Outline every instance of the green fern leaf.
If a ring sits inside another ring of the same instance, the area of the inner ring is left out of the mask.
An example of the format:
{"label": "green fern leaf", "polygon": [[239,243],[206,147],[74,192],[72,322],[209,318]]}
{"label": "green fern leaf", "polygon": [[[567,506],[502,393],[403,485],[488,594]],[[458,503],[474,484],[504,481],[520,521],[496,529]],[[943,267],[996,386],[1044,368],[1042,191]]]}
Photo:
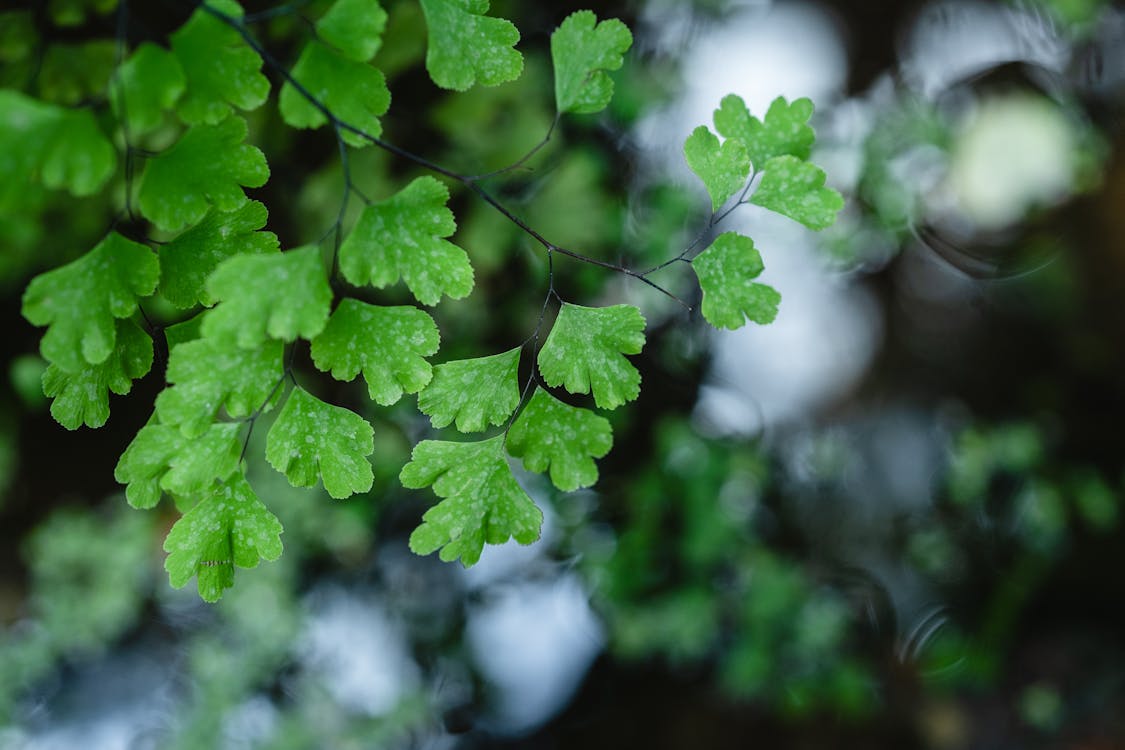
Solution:
{"label": "green fern leaf", "polygon": [[138,196],[141,213],[163,230],[174,231],[201,221],[212,206],[220,211],[235,211],[247,200],[241,186],[260,187],[268,180],[269,170],[262,152],[253,146],[242,143],[248,133],[245,121],[237,117],[232,117],[216,125],[201,125],[190,128],[173,146],[150,161],[143,174]]}
{"label": "green fern leaf", "polygon": [[172,349],[165,377],[170,384],[156,399],[156,411],[162,424],[177,426],[188,437],[204,434],[221,408],[231,417],[238,418],[251,415],[261,407],[269,407],[267,400],[276,389],[283,374],[283,343],[270,340],[257,349],[241,349],[207,337],[179,344]]}
{"label": "green fern leaf", "polygon": [[159,272],[157,257],[145,246],[128,240],[116,233],[110,233],[95,247],[80,258],[62,267],[42,274],[31,281],[23,297],[22,313],[32,324],[49,327],[39,346],[43,356],[67,373],[79,373],[88,366],[103,363],[114,351],[116,339],[115,320],[133,315],[137,309],[137,299],[151,294],[155,288]]}
{"label": "green fern leaf", "polygon": [[195,575],[200,597],[209,602],[219,601],[225,589],[233,585],[234,567],[255,568],[261,560],[272,561],[280,557],[283,547],[280,537],[283,531],[281,523],[257,497],[243,475],[239,473],[196,504],[174,524],[164,543],[164,550],[169,553],[165,563],[171,585],[180,589]]}
{"label": "green fern leaf", "polygon": [[[181,117],[188,124],[217,124],[235,109],[254,110],[266,101],[270,86],[269,81],[260,71],[262,61],[258,54],[246,44],[237,31],[201,7],[170,39],[171,47],[183,70],[187,87],[177,109]],[[233,0],[206,0],[205,4],[233,18],[242,18],[242,8]]]}
{"label": "green fern leaf", "polygon": [[214,423],[199,437],[187,437],[177,428],[151,420],[137,434],[123,453],[115,469],[114,476],[119,483],[126,484],[126,498],[134,508],[155,508],[163,491],[182,497],[188,497],[212,490],[216,482],[225,480],[238,469],[242,447],[239,437],[240,425],[235,423]]}
{"label": "green fern leaf", "polygon": [[199,304],[211,306],[217,301],[206,290],[206,279],[223,261],[236,255],[256,255],[276,253],[279,249],[277,237],[272,232],[256,231],[265,226],[267,219],[267,207],[256,201],[245,201],[239,208],[228,212],[212,210],[199,222],[159,248],[161,275],[159,284],[162,295],[177,308],[189,308]]}
{"label": "green fern leaf", "polygon": [[687,163],[694,173],[701,178],[711,198],[713,212],[717,210],[743,188],[750,173],[750,160],[745,148],[739,140],[727,140],[721,144],[718,138],[705,126],[698,126],[685,142],[684,152]]}
{"label": "green fern leaf", "polygon": [[84,424],[94,429],[105,424],[110,414],[108,392],[124,395],[130,392],[133,381],[148,373],[153,359],[153,346],[150,337],[130,320],[117,320],[116,325],[116,341],[114,350],[106,360],[96,365],[88,365],[76,373],[68,373],[52,363],[44,372],[42,380],[44,394],[52,398],[51,415],[66,429],[73,430]]}
{"label": "green fern leaf", "polygon": [[484,16],[490,5],[489,0],[420,0],[428,29],[428,45],[426,57],[426,66],[432,80],[440,87],[460,91],[468,90],[474,83],[491,86],[517,79],[523,70],[523,56],[513,47],[521,39],[518,29],[508,20]]}
{"label": "green fern leaf", "polygon": [[808,123],[813,111],[813,104],[808,98],[801,98],[789,103],[781,96],[771,103],[763,122],[752,116],[741,98],[732,94],[723,98],[718,109],[714,113],[715,128],[725,139],[738,139],[745,147],[755,170],[761,170],[768,160],[777,156],[790,155],[804,160],[809,157],[815,138],[815,133]]}
{"label": "green fern leaf", "polygon": [[315,366],[322,371],[330,371],[336,380],[351,381],[362,371],[371,399],[384,406],[396,403],[404,393],[417,393],[431,381],[432,367],[426,359],[438,350],[440,338],[436,323],[424,312],[411,306],[379,307],[351,299],[344,299],[333,314],[323,332],[312,341],[311,354]]}
{"label": "green fern leaf", "polygon": [[269,431],[266,448],[266,458],[273,467],[285,475],[294,487],[312,487],[320,477],[329,496],[339,499],[370,490],[373,484],[372,468],[366,457],[374,450],[373,429],[367,421],[350,410],[323,402],[296,386],[290,394],[283,409]]}
{"label": "green fern leaf", "polygon": [[764,268],[761,257],[751,238],[728,232],[719,236],[706,250],[693,260],[692,265],[697,275],[703,292],[702,314],[713,326],[734,330],[744,325],[747,318],[755,323],[767,324],[775,320],[781,296],[772,286],[749,282],[760,275]]}
{"label": "green fern leaf", "polygon": [[424,513],[422,524],[411,534],[409,545],[416,554],[425,555],[440,549],[439,557],[446,562],[460,558],[463,565],[468,568],[479,560],[484,544],[501,544],[513,538],[521,544],[529,544],[539,539],[542,520],[542,513],[515,480],[503,451],[503,435],[482,442],[460,443],[427,440],[420,443],[413,450],[411,460],[401,471],[400,479],[404,487],[418,489],[432,485],[435,494],[445,499]]}
{"label": "green fern leaf", "polygon": [[644,318],[636,307],[627,305],[593,308],[564,303],[556,321],[538,357],[539,371],[550,386],[564,386],[569,393],[592,393],[598,408],[613,409],[639,396],[640,373],[623,355],[639,353],[644,346]]}
{"label": "green fern leaf", "polygon": [[844,204],[842,196],[833,189],[825,187],[825,173],[815,165],[792,156],[787,155],[774,158],[765,163],[762,181],[751,198],[751,202],[793,219],[814,230],[822,230],[832,225]]}
{"label": "green fern leaf", "polygon": [[555,74],[556,112],[582,114],[599,112],[608,105],[613,95],[614,85],[606,71],[617,70],[623,65],[623,56],[632,44],[632,35],[626,25],[617,19],[608,19],[598,23],[593,11],[584,10],[571,13],[551,35],[551,51]]}
{"label": "green fern leaf", "polygon": [[445,205],[449,197],[447,188],[435,178],[426,176],[415,179],[404,189],[389,199],[366,206],[352,231],[341,245],[339,252],[340,269],[347,280],[356,285],[368,284],[380,288],[396,283],[401,277],[417,299],[425,305],[437,305],[443,293],[456,300],[467,296],[473,288],[473,271],[465,251],[443,238],[452,235],[456,228],[453,215]]}
{"label": "green fern leaf", "polygon": [[598,469],[593,459],[604,457],[612,447],[612,429],[608,420],[590,411],[563,403],[544,390],[538,389],[512,426],[507,439],[507,450],[513,456],[522,459],[525,469],[534,472],[544,472],[549,469],[552,483],[561,491],[571,491],[596,484]]}
{"label": "green fern leaf", "polygon": [[377,0],[337,0],[327,12],[316,23],[316,30],[321,39],[330,44],[348,58],[357,62],[367,62],[377,53],[381,46],[383,33],[386,27],[387,15]]}
{"label": "green fern leaf", "polygon": [[118,119],[127,121],[130,135],[143,135],[162,124],[164,111],[172,109],[185,90],[186,80],[183,70],[176,56],[167,50],[149,42],[143,42],[118,70],[111,87],[110,100]]}
{"label": "green fern leaf", "polygon": [[96,193],[113,174],[116,162],[116,150],[98,126],[92,112],[87,109],[70,109],[38,101],[17,91],[0,90],[0,172],[5,177],[0,183],[0,207],[18,203],[30,184],[37,180],[50,189],[66,189],[77,197]]}
{"label": "green fern leaf", "polygon": [[430,417],[434,428],[442,428],[455,421],[456,429],[462,432],[474,432],[487,429],[489,424],[500,425],[512,414],[519,402],[518,370],[521,348],[517,347],[504,353],[478,358],[451,361],[435,366],[430,384],[419,394],[419,410]]}
{"label": "green fern leaf", "polygon": [[224,261],[212,274],[207,283],[207,293],[222,302],[205,315],[202,326],[204,336],[235,342],[242,348],[256,348],[270,338],[291,341],[299,337],[311,339],[323,330],[328,319],[333,296],[318,249],[312,245],[286,252],[237,256]]}
{"label": "green fern leaf", "polygon": [[[379,119],[390,107],[390,94],[381,71],[365,63],[351,60],[324,44],[314,40],[306,45],[291,73],[295,80],[333,113],[337,119],[373,137],[378,137],[382,131]],[[320,128],[329,121],[324,111],[312,103],[288,81],[281,89],[279,107],[283,120],[291,126],[298,128]],[[371,140],[348,129],[341,129],[340,134],[346,144],[356,147],[370,146]]]}

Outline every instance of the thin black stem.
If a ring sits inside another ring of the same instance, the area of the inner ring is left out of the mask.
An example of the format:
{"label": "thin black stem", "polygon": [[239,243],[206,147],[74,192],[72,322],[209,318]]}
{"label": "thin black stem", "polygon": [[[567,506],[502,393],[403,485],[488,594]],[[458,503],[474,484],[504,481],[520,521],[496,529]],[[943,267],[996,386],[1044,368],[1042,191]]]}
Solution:
{"label": "thin black stem", "polygon": [[563,301],[554,286],[554,276],[553,251],[548,250],[548,289],[539,313],[535,328],[531,335],[520,344],[521,349],[525,347],[530,343],[531,359],[531,368],[527,379],[521,391],[520,399],[508,420],[503,433],[505,448],[508,435],[514,422],[526,404],[533,385],[537,380],[537,360],[540,348],[539,342],[546,312],[552,297],[561,305]]}
{"label": "thin black stem", "polygon": [[534,146],[525,154],[520,159],[505,167],[486,173],[469,177],[467,179],[474,182],[481,181],[518,169],[522,166],[544,147],[549,143],[558,124],[561,118],[561,114],[557,111],[546,134],[541,141]]}
{"label": "thin black stem", "polygon": [[[258,408],[248,417],[244,420],[248,427],[240,455],[239,462],[240,464],[245,457],[248,447],[257,419],[261,416],[277,394],[282,385],[288,379],[292,379],[295,386],[296,383],[292,376],[292,360],[290,355],[290,360],[287,364],[281,376],[277,381],[266,398]],[[295,349],[295,345],[291,345],[291,350]]]}
{"label": "thin black stem", "polygon": [[737,200],[728,206],[726,210],[720,213],[716,212],[712,213],[706,225],[697,235],[690,244],[675,256],[659,264],[640,273],[644,277],[663,269],[678,262],[691,263],[692,259],[688,257],[710,233],[713,229],[739,207],[748,203],[746,197],[758,172],[753,171],[748,179]]}
{"label": "thin black stem", "polygon": [[739,207],[747,202],[746,197],[752,185],[757,174],[756,169],[750,176],[746,184],[740,194],[738,200],[733,203],[723,212],[713,219],[712,225],[717,225]]}
{"label": "thin black stem", "polygon": [[348,206],[349,198],[353,188],[352,184],[349,159],[346,144],[339,129],[336,127],[335,131],[344,181],[343,191],[340,207],[333,227],[334,231],[334,244],[331,271],[331,277],[335,279],[338,269],[338,263],[343,223]]}

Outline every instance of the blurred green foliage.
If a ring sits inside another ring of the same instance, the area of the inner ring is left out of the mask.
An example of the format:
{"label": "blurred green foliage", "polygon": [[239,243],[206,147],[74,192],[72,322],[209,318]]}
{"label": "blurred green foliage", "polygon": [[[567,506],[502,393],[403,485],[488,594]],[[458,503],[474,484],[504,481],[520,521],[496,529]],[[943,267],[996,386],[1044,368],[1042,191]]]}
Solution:
{"label": "blurred green foliage", "polygon": [[[909,671],[923,695],[967,694],[994,686],[1030,601],[1077,546],[1119,532],[1121,478],[1061,450],[1051,429],[1033,421],[972,423],[952,436],[933,511],[904,525],[901,561],[953,600],[966,587],[975,599],[954,617],[923,620],[916,640],[892,660],[885,633],[872,633],[863,601],[817,564],[806,545],[777,529],[795,514],[777,443],[702,438],[686,414],[670,409],[660,417],[612,415],[625,453],[604,489],[563,495],[538,486],[565,528],[551,560],[577,560],[618,660],[698,673],[725,698],[793,718],[829,715],[869,720],[895,700],[895,673]],[[175,651],[168,673],[176,685],[177,711],[159,733],[160,747],[221,747],[235,712],[257,698],[275,709],[276,722],[260,746],[279,749],[402,746],[438,725],[445,705],[432,684],[406,693],[391,712],[374,718],[341,706],[322,676],[301,666],[294,645],[311,621],[307,593],[327,577],[376,592],[414,626],[410,646],[427,659],[427,679],[443,674],[432,662],[446,660],[471,673],[460,631],[472,593],[445,577],[431,582],[426,561],[416,561],[408,582],[380,580],[371,562],[402,547],[409,524],[389,509],[407,502],[396,476],[426,424],[411,407],[381,413],[375,434],[375,488],[350,502],[334,502],[318,490],[297,490],[260,462],[250,466],[252,482],[285,524],[285,557],[242,574],[239,585],[214,609],[201,609],[193,592],[171,592],[161,583],[159,542],[172,518],[130,512],[120,497],[83,496],[87,507],[70,507],[73,496],[26,496],[37,483],[20,464],[21,435],[47,418],[38,385],[45,363],[31,356],[10,359],[8,375],[15,398],[5,398],[0,415],[0,486],[22,485],[21,494],[0,495],[0,510],[27,532],[19,551],[26,570],[5,573],[17,599],[0,634],[0,721],[18,720],[43,683],[154,633]],[[599,257],[655,265],[692,241],[705,221],[693,196],[665,178],[620,173],[618,144],[605,131],[628,126],[665,92],[664,72],[630,61],[621,73],[610,119],[566,124],[528,167],[505,176],[505,199],[545,235]],[[430,144],[450,167],[481,173],[509,163],[538,142],[552,124],[546,50],[532,47],[521,80],[469,96],[416,94],[409,71],[425,54],[425,25],[416,2],[390,2],[386,42],[375,58],[396,95],[425,115],[423,133],[396,132],[393,117],[386,122],[389,138]],[[469,251],[485,293],[451,304],[434,315],[451,344],[449,358],[469,356],[472,346],[509,346],[529,334],[540,304],[526,289],[541,287],[546,263],[504,219],[464,193],[453,196],[460,225],[455,241]],[[31,275],[69,260],[99,237],[124,197],[113,190],[81,200],[34,185],[23,191],[0,191],[0,293],[13,300]],[[917,218],[917,195],[900,188],[912,158],[948,148],[949,130],[923,103],[905,100],[880,117],[867,142],[856,196],[865,204],[858,223],[833,238],[853,259],[873,234],[897,245]],[[269,109],[251,120],[283,181],[269,227],[293,245],[317,241],[336,218],[343,175],[331,138],[296,136]],[[107,74],[105,44],[48,44],[40,73],[31,75],[39,33],[26,11],[0,14],[0,86],[29,86],[45,100],[94,105]],[[1041,680],[1019,692],[1017,710],[1027,725],[1056,732],[1067,720],[1065,688]],[[358,189],[381,200],[411,176],[380,151],[354,152],[350,166]],[[606,293],[606,276],[559,262],[557,283],[570,294],[590,300]],[[50,1],[47,11],[57,26],[80,25],[108,11],[112,2]],[[671,335],[654,345],[657,370],[698,371],[701,345],[685,356]],[[842,471],[841,446],[828,437],[817,444],[813,485],[819,490]],[[148,312],[175,343],[181,311],[158,303]],[[302,26],[282,15],[266,24],[271,42],[285,44]],[[1053,3],[1067,19],[1090,19],[1100,2]],[[295,374],[308,387],[322,383],[310,367]],[[352,226],[363,204],[352,200],[343,225]],[[146,414],[122,409],[122,420],[139,424]],[[269,416],[254,432],[259,444],[268,432]],[[75,468],[75,493],[89,479]],[[394,290],[371,296],[394,302]],[[104,438],[124,444],[120,431]]]}

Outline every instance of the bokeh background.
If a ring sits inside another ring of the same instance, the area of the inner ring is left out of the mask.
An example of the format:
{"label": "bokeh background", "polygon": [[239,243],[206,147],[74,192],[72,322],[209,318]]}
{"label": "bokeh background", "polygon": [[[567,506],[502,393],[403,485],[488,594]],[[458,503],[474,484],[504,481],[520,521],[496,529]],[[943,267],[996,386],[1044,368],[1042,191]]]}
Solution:
{"label": "bokeh background", "polygon": [[[80,200],[34,188],[0,191],[0,290],[5,319],[0,419],[0,749],[147,748],[1056,748],[1106,750],[1125,746],[1125,535],[1120,524],[1125,420],[1125,10],[1100,0],[989,2],[634,0],[577,3],[494,2],[493,12],[518,23],[528,70],[518,83],[456,95],[435,90],[421,67],[426,31],[416,2],[387,0],[391,21],[378,59],[394,96],[385,137],[466,174],[511,164],[544,136],[553,116],[548,34],[575,7],[625,19],[637,37],[609,113],[569,119],[531,163],[490,183],[503,199],[553,242],[641,269],[678,254],[708,222],[707,199],[681,160],[682,140],[732,91],[760,115],[776,95],[813,98],[819,145],[813,157],[848,200],[837,226],[819,234],[747,205],[720,226],[751,234],[784,301],[775,324],[721,334],[646,286],[560,258],[555,285],[573,302],[639,304],[649,322],[641,399],[613,413],[615,444],[594,490],[561,494],[539,476],[519,476],[548,519],[538,545],[490,548],[472,570],[410,554],[405,539],[433,498],[401,489],[396,474],[429,425],[409,403],[377,410],[352,386],[324,380],[298,351],[298,377],[375,422],[375,489],[345,502],[291,486],[262,461],[262,428],[248,451],[250,482],[285,525],[283,559],[243,572],[218,606],[167,586],[160,546],[176,512],[130,510],[111,470],[163,387],[163,356],[129,397],[114,397],[107,427],[69,433],[51,420],[39,383],[38,332],[19,316],[20,294],[31,276],[78,256],[98,239],[123,201],[124,180],[101,196]],[[479,280],[473,296],[435,309],[444,340],[440,361],[509,348],[532,331],[547,283],[543,254],[489,206],[461,193],[452,204]],[[117,32],[111,0],[48,0],[0,12],[0,83],[58,103],[104,109]],[[273,99],[249,119],[273,173],[260,198],[285,248],[319,239],[337,217],[342,173],[333,137],[283,127]],[[299,2],[276,14],[271,3],[245,2],[259,35],[282,60],[293,60],[322,2]],[[412,167],[373,149],[352,153],[353,178],[368,195],[384,197],[413,176]],[[162,40],[188,16],[190,3],[133,3],[126,41]],[[686,300],[699,298],[690,270],[676,263],[657,280]],[[156,299],[146,311],[158,329],[183,317]]]}

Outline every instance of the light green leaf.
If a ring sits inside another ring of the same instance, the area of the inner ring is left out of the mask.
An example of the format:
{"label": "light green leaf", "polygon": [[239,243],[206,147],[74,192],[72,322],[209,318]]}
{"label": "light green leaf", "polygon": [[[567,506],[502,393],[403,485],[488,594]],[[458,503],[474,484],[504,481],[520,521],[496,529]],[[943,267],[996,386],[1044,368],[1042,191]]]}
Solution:
{"label": "light green leaf", "polygon": [[482,442],[460,443],[427,440],[420,443],[413,449],[411,461],[401,470],[400,479],[404,487],[418,489],[431,485],[436,495],[445,499],[424,513],[422,524],[410,535],[409,546],[416,554],[425,555],[440,549],[440,558],[447,562],[460,558],[463,565],[468,568],[479,560],[484,544],[501,544],[513,538],[520,544],[529,544],[539,539],[542,513],[515,480],[502,449],[503,435]]}
{"label": "light green leaf", "polygon": [[[386,113],[390,104],[390,94],[381,71],[365,63],[350,60],[323,43],[313,40],[306,45],[290,75],[341,121],[362,131],[372,137],[378,137],[382,131],[379,117]],[[314,105],[288,81],[281,89],[279,107],[282,117],[289,126],[300,128],[316,128],[328,123],[328,118],[322,110]],[[347,129],[341,129],[340,134],[346,144],[356,147],[371,145],[369,139]]]}
{"label": "light green leaf", "polygon": [[257,349],[244,349],[206,337],[176,345],[171,351],[166,374],[170,386],[160,393],[156,400],[156,411],[162,424],[176,426],[187,436],[193,437],[204,433],[223,407],[232,418],[248,417],[265,404],[277,388],[283,374],[283,343],[269,340]]}
{"label": "light green leaf", "polygon": [[246,201],[234,211],[224,212],[213,209],[199,222],[159,248],[161,272],[160,291],[167,300],[178,308],[189,308],[199,304],[210,306],[217,302],[206,290],[206,279],[223,261],[236,255],[255,255],[276,253],[280,247],[277,238],[272,232],[256,231],[265,226],[268,216],[266,206],[256,201]]}
{"label": "light green leaf", "polygon": [[[262,61],[258,54],[246,44],[237,31],[200,7],[182,27],[171,35],[170,45],[184,72],[187,86],[178,108],[181,118],[188,124],[206,123],[215,124],[227,117],[234,107],[244,110],[254,110],[266,101],[270,86],[269,81],[260,71]],[[234,0],[206,0],[206,5],[233,18],[242,19],[242,10]]]}
{"label": "light green leaf", "polygon": [[519,30],[508,20],[484,16],[490,5],[489,0],[420,0],[428,28],[427,70],[435,84],[443,88],[464,91],[477,82],[489,87],[517,79],[522,74],[523,56],[513,48],[520,38]]}
{"label": "light green leaf", "polygon": [[321,39],[333,46],[350,59],[359,62],[367,62],[377,53],[382,43],[382,37],[387,21],[387,14],[376,0],[337,0],[327,12],[316,22],[316,30]]}
{"label": "light green leaf", "polygon": [[258,255],[240,255],[224,261],[212,274],[207,283],[207,292],[215,299],[223,301],[205,316],[202,328],[204,336],[235,341],[242,348],[254,348],[270,338],[292,341],[299,337],[311,339],[324,330],[333,297],[318,248],[313,245],[282,253]]}
{"label": "light green leaf", "polygon": [[636,307],[628,305],[593,308],[563,303],[556,321],[538,357],[539,371],[550,386],[563,385],[570,393],[592,393],[598,408],[613,409],[638,396],[641,376],[624,354],[639,354],[644,344],[644,318]]}
{"label": "light green leaf", "polygon": [[466,297],[473,288],[473,271],[465,251],[442,238],[452,235],[456,228],[452,212],[445,206],[449,196],[447,188],[436,178],[425,176],[415,179],[403,190],[386,200],[366,206],[354,228],[341,245],[339,252],[340,269],[347,280],[356,285],[368,284],[380,288],[396,283],[401,277],[417,299],[424,304],[437,305],[443,293],[455,299]]}
{"label": "light green leaf", "polygon": [[767,324],[775,320],[781,295],[772,287],[749,281],[760,275],[764,268],[761,257],[750,238],[730,232],[721,235],[702,253],[693,260],[692,264],[703,291],[702,314],[713,326],[734,330],[744,325],[747,318],[755,323]]}
{"label": "light green leaf", "polygon": [[336,380],[351,381],[362,371],[371,399],[384,406],[396,403],[404,393],[417,393],[431,381],[432,365],[425,359],[438,351],[440,338],[436,323],[424,312],[411,306],[379,307],[351,299],[343,299],[333,314],[323,332],[312,341],[311,353],[315,366],[322,371],[330,371]]}
{"label": "light green leaf", "polygon": [[370,490],[373,484],[373,470],[366,457],[374,450],[373,429],[367,421],[350,410],[322,402],[296,386],[290,394],[283,409],[271,428],[267,437],[266,458],[274,468],[285,475],[294,487],[312,487],[320,477],[329,496],[339,499]]}
{"label": "light green leaf", "polygon": [[43,394],[54,399],[51,406],[51,415],[68,430],[76,429],[83,424],[94,429],[104,425],[110,414],[108,392],[124,395],[130,392],[133,380],[143,377],[150,369],[153,357],[152,339],[132,321],[120,320],[116,322],[116,345],[110,356],[100,364],[86,366],[76,373],[68,373],[54,364],[50,365],[42,375]]}
{"label": "light green leaf", "polygon": [[159,272],[157,257],[146,246],[130,241],[116,233],[110,233],[90,251],[71,263],[40,275],[32,280],[23,296],[22,315],[34,325],[49,327],[41,342],[40,350],[43,356],[68,373],[79,373],[89,365],[103,363],[114,350],[116,335],[115,319],[130,317],[137,309],[137,298],[149,295],[154,291]]}
{"label": "light green leaf", "polygon": [[750,161],[745,148],[739,140],[728,140],[720,145],[719,139],[705,126],[698,126],[685,142],[684,149],[685,158],[689,166],[702,180],[711,198],[713,211],[717,211],[724,204],[744,186],[750,173]]}
{"label": "light green leaf", "polygon": [[0,206],[16,202],[34,181],[39,181],[50,189],[66,189],[76,196],[90,195],[98,191],[113,174],[116,162],[116,150],[99,127],[92,111],[88,109],[70,109],[42,102],[16,91],[0,89],[0,173],[4,178],[0,183]]}
{"label": "light green leaf", "polygon": [[200,437],[188,438],[177,427],[160,424],[151,419],[137,434],[123,453],[114,471],[115,480],[126,485],[126,499],[135,508],[153,508],[159,501],[162,490],[183,497],[196,495],[211,490],[216,482],[224,480],[237,470],[243,445],[238,438],[241,425],[234,423],[215,423]]}
{"label": "light green leaf", "polygon": [[598,23],[593,11],[581,10],[569,15],[551,36],[551,51],[555,74],[556,107],[559,113],[570,112],[581,114],[595,113],[605,108],[612,98],[614,85],[606,71],[619,69],[623,63],[623,56],[632,45],[632,36],[627,26],[618,19],[608,19]]}
{"label": "light green leaf", "polygon": [[195,575],[201,598],[209,602],[219,601],[225,589],[233,585],[234,567],[255,568],[261,560],[272,561],[280,557],[283,547],[280,537],[283,531],[281,523],[257,497],[243,475],[238,473],[216,491],[200,501],[175,523],[164,542],[164,550],[169,553],[165,563],[171,585],[180,589]]}
{"label": "light green leaf", "polygon": [[593,459],[605,456],[613,445],[612,429],[608,420],[589,410],[571,406],[560,401],[544,390],[538,389],[512,426],[507,439],[507,450],[513,457],[521,458],[526,469],[533,472],[543,472],[549,469],[552,482],[559,490],[570,491],[596,484],[598,469]]}
{"label": "light green leaf", "polygon": [[818,166],[787,155],[773,158],[765,164],[762,181],[751,198],[751,202],[793,219],[814,230],[822,230],[833,224],[844,203],[842,196],[833,189],[825,187],[825,174]]}
{"label": "light green leaf", "polygon": [[156,128],[162,123],[164,110],[171,110],[185,89],[185,75],[175,54],[150,42],[143,42],[119,69],[111,85],[110,100],[117,116],[126,122],[131,135],[142,135]]}
{"label": "light green leaf", "polygon": [[462,432],[473,432],[487,429],[489,424],[501,425],[518,405],[520,396],[517,380],[521,346],[503,353],[479,358],[450,361],[434,367],[432,382],[419,394],[418,406],[421,412],[431,417],[431,423],[436,428],[442,428],[455,421],[456,429]]}
{"label": "light green leaf", "polygon": [[241,186],[260,187],[268,180],[269,170],[262,152],[253,146],[242,143],[248,132],[245,121],[237,117],[232,117],[216,125],[201,125],[190,128],[172,147],[149,161],[143,175],[138,196],[141,212],[161,229],[173,231],[200,221],[212,206],[220,211],[234,211],[242,206],[246,198]]}
{"label": "light green leaf", "polygon": [[761,170],[770,158],[789,154],[803,160],[808,159],[816,134],[807,123],[813,112],[813,104],[808,98],[801,98],[789,103],[781,96],[771,103],[763,122],[752,116],[741,98],[733,94],[723,97],[719,108],[714,112],[715,129],[725,138],[740,140],[746,149],[755,170]]}

